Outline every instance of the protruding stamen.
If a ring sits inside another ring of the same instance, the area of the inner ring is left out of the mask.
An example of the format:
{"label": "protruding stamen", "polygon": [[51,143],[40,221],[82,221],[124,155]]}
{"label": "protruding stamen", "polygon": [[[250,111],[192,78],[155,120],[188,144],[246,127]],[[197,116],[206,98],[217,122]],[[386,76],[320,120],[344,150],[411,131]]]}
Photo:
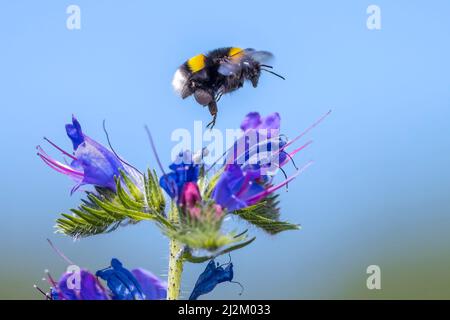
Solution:
{"label": "protruding stamen", "polygon": [[138,172],[141,176],[144,176],[142,172],[135,167],[124,160],[118,155],[112,146],[110,140],[109,135],[106,129],[106,120],[103,120],[103,129],[107,139],[108,144],[111,150],[118,159],[124,164],[132,168]]}
{"label": "protruding stamen", "polygon": [[76,265],[68,258],[55,246],[54,245],[50,239],[47,239],[48,242],[54,251],[64,260],[70,265]]}
{"label": "protruding stamen", "polygon": [[45,292],[41,289],[35,284],[32,286],[47,298],[45,299],[50,299],[50,298],[49,294]]}
{"label": "protruding stamen", "polygon": [[282,149],[283,150],[287,147],[293,143],[298,140],[305,135],[315,127],[327,117],[331,112],[331,110],[330,110],[326,113],[315,122],[309,127],[305,130],[299,135],[292,140],[287,143]]}
{"label": "protruding stamen", "polygon": [[242,295],[244,291],[244,287],[240,282],[234,281],[230,281],[230,283],[238,284],[241,288],[241,292],[239,293],[240,297]]}
{"label": "protruding stamen", "polygon": [[[309,146],[314,141],[310,140],[303,145],[293,151],[289,153],[283,150],[280,151],[280,153],[283,152],[289,157],[289,159],[293,161],[293,157],[295,154]],[[287,159],[282,163],[281,162],[280,167],[285,165],[288,161]],[[297,167],[294,162],[294,166],[297,171],[298,169],[298,167]]]}
{"label": "protruding stamen", "polygon": [[44,141],[45,140],[49,143],[54,147],[65,155],[73,159],[73,160],[77,160],[77,158],[71,154],[67,152],[58,146],[50,140],[48,138],[44,137]]}
{"label": "protruding stamen", "polygon": [[259,201],[259,200],[267,195],[276,191],[293,180],[294,179],[299,175],[305,171],[305,170],[314,162],[310,161],[307,163],[302,167],[293,175],[279,184],[275,186],[270,187],[267,189],[255,195],[248,199],[248,202],[251,203],[255,201]]}
{"label": "protruding stamen", "polygon": [[48,269],[47,269],[44,271],[47,277],[46,280],[47,278],[47,280],[51,285],[52,286],[56,288],[57,287],[57,283],[56,282],[51,275]]}
{"label": "protruding stamen", "polygon": [[163,176],[166,181],[167,185],[170,187],[172,192],[175,193],[174,187],[173,184],[171,184],[167,178],[167,177],[162,164],[159,157],[150,131],[147,125],[144,126],[144,127],[146,131],[150,144],[159,167],[160,167],[161,172],[163,173]]}
{"label": "protruding stamen", "polygon": [[[81,172],[75,170],[70,167],[50,158],[45,155],[44,156],[45,152],[39,152],[37,154],[44,162],[57,171],[62,173],[65,174],[72,174],[82,177],[85,175]],[[43,150],[39,146],[39,151]]]}

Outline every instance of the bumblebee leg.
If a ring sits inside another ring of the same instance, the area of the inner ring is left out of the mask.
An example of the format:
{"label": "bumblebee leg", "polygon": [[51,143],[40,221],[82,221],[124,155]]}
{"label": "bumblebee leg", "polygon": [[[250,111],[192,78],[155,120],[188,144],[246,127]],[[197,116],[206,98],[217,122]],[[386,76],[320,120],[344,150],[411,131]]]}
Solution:
{"label": "bumblebee leg", "polygon": [[223,95],[223,92],[221,91],[218,93],[217,94],[215,98],[215,101],[218,102],[219,102],[219,101]]}
{"label": "bumblebee leg", "polygon": [[214,126],[216,121],[218,110],[217,105],[215,99],[208,104],[208,106],[209,110],[212,116],[213,117],[211,122],[207,124],[206,128],[212,129]]}

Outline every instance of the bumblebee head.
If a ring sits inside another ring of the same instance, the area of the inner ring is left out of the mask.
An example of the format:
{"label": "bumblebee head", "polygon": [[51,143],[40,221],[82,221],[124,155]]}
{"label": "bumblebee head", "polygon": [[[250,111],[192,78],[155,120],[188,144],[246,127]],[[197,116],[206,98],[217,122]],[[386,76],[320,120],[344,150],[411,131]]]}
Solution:
{"label": "bumblebee head", "polygon": [[253,87],[256,88],[258,84],[261,73],[261,68],[259,64],[255,63],[250,66],[252,67],[246,69],[246,78],[251,82]]}

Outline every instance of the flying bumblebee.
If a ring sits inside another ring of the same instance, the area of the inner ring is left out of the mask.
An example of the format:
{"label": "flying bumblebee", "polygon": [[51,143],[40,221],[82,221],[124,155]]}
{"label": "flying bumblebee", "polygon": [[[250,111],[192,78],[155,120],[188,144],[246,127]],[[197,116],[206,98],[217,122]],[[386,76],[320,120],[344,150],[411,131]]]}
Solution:
{"label": "flying bumblebee", "polygon": [[206,126],[212,129],[214,127],[218,110],[217,103],[224,94],[237,90],[243,86],[245,80],[249,80],[256,89],[262,71],[268,72],[284,80],[285,78],[270,70],[274,67],[264,63],[274,56],[268,51],[257,51],[253,49],[243,49],[235,47],[227,47],[213,50],[205,54],[199,54],[189,59],[178,68],[175,73],[172,81],[172,85],[175,91],[184,99],[192,95],[199,104],[203,106],[208,106],[210,112],[212,116],[212,121]]}

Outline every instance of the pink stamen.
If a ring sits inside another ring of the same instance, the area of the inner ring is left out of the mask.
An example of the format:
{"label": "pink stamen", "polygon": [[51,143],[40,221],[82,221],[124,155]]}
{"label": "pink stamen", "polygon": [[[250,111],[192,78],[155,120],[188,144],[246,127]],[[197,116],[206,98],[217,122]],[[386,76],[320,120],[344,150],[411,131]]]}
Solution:
{"label": "pink stamen", "polygon": [[284,148],[280,149],[283,150],[287,147],[293,143],[298,140],[305,135],[315,127],[327,117],[331,112],[331,110],[328,111],[328,112],[321,117],[309,127],[305,130],[299,135],[282,147]]}
{"label": "pink stamen", "polygon": [[58,168],[59,170],[56,171],[66,174],[71,174],[76,175],[81,177],[84,176],[83,172],[80,172],[73,169],[55,160],[48,157],[42,153],[38,153],[38,155],[43,161],[54,169]]}
{"label": "pink stamen", "polygon": [[66,262],[70,265],[76,265],[68,258],[55,246],[54,245],[50,239],[47,239],[47,241],[50,245],[53,250]]}
{"label": "pink stamen", "polygon": [[287,158],[284,162],[280,164],[280,167],[284,166],[287,163],[292,159],[295,154],[307,147],[314,142],[311,140],[309,141],[300,147],[289,153]]}
{"label": "pink stamen", "polygon": [[236,195],[238,197],[250,187],[250,182],[249,184],[250,179],[250,175],[248,173],[244,175],[244,180],[240,189]]}
{"label": "pink stamen", "polygon": [[63,174],[68,175],[69,173],[65,170],[61,169],[57,167],[52,163],[47,160],[46,158],[41,155],[38,154],[44,162],[45,163],[51,168],[56,171]]}
{"label": "pink stamen", "polygon": [[293,175],[279,184],[275,186],[270,187],[264,191],[260,192],[262,193],[257,194],[250,198],[248,200],[249,203],[256,202],[268,195],[276,191],[284,186],[290,182],[307,169],[314,162],[310,161],[307,163],[302,167]]}
{"label": "pink stamen", "polygon": [[44,141],[45,140],[49,143],[54,147],[65,155],[69,157],[74,160],[77,160],[77,158],[72,155],[64,150],[48,139],[49,138],[44,137]]}

